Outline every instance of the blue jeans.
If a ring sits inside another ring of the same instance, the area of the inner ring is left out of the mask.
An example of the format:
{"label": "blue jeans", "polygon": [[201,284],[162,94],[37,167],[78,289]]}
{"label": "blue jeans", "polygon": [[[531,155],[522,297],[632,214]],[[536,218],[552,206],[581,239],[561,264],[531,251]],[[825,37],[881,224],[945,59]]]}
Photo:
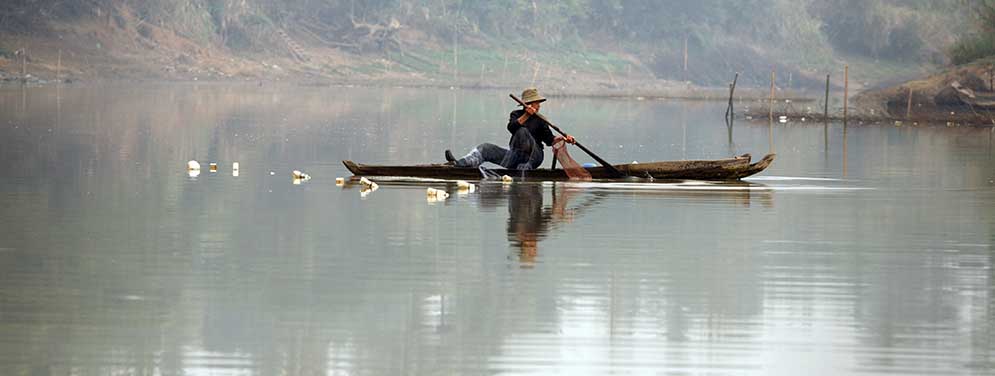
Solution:
{"label": "blue jeans", "polygon": [[543,146],[536,141],[528,130],[523,127],[514,134],[509,142],[509,150],[490,143],[480,144],[468,154],[454,163],[458,167],[478,167],[485,162],[493,163],[507,169],[529,170],[538,168],[544,160]]}

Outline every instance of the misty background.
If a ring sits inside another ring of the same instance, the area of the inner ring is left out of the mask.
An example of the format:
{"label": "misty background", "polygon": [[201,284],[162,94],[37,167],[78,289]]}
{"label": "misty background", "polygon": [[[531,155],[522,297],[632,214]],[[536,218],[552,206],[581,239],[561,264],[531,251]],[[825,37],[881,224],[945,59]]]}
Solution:
{"label": "misty background", "polygon": [[559,1],[506,0],[484,1],[434,0],[193,0],[138,1],[134,0],[13,0],[0,3],[0,68],[7,77],[18,75],[24,62],[35,75],[88,79],[209,79],[380,80],[390,82],[429,82],[467,86],[514,86],[525,83],[556,87],[613,88],[657,82],[688,82],[701,86],[725,86],[738,71],[744,86],[766,86],[772,69],[778,72],[778,87],[820,87],[829,73],[840,72],[843,64],[851,65],[851,87],[859,88],[909,79],[955,63],[964,63],[991,54],[991,0],[747,0],[741,1],[581,0]]}

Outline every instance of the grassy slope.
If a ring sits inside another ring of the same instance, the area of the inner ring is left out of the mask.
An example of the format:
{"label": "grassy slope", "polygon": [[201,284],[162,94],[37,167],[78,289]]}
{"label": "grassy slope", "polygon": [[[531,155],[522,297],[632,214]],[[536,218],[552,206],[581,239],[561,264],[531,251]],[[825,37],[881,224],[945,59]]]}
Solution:
{"label": "grassy slope", "polygon": [[[28,73],[45,78],[54,78],[60,49],[62,53],[61,77],[86,80],[291,80],[310,83],[342,82],[480,87],[517,87],[535,85],[564,93],[580,94],[707,97],[722,97],[725,87],[703,90],[672,81],[656,79],[645,52],[659,47],[625,43],[575,42],[552,46],[525,39],[515,41],[489,40],[484,36],[473,36],[458,46],[459,56],[455,57],[455,46],[418,36],[403,39],[403,52],[358,54],[309,42],[307,35],[288,30],[289,34],[303,46],[310,59],[304,62],[293,59],[287,47],[278,41],[263,46],[262,51],[238,52],[212,46],[208,42],[178,34],[174,31],[145,23],[124,9],[120,9],[120,17],[49,25],[50,32],[27,35],[7,35],[0,39],[0,50],[10,51],[28,46]],[[751,81],[741,80],[739,93],[747,94],[751,85],[761,91],[766,85],[765,67],[774,66],[781,70],[795,70],[796,82],[803,78],[819,83],[827,73],[834,75],[834,86],[840,87],[844,59],[851,64],[851,88],[854,92],[885,78],[921,73],[917,64],[887,63],[858,58],[841,58],[824,49],[818,54],[794,54],[786,50],[763,50],[750,45],[751,56],[733,53],[721,57],[739,66],[730,66],[728,76],[745,66],[757,73]],[[20,75],[20,62],[8,53],[0,53],[0,68],[8,77]],[[787,74],[779,74],[778,86],[786,88]],[[726,74],[720,74],[712,82],[721,82]],[[672,49],[662,48],[673,56],[680,55]]]}

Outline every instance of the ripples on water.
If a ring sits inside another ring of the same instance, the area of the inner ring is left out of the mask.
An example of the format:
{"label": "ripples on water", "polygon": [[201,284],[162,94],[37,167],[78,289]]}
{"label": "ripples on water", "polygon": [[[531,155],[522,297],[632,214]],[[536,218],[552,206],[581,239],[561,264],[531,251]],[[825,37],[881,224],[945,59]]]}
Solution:
{"label": "ripples on water", "polygon": [[[731,133],[721,121],[721,105],[686,102],[551,100],[545,111],[608,160],[700,159],[777,150],[778,158],[767,172],[740,183],[671,182],[481,183],[479,191],[430,204],[424,197],[427,186],[457,191],[451,181],[380,180],[380,189],[362,197],[357,186],[335,187],[334,177],[347,175],[340,159],[386,164],[441,160],[441,150],[506,139],[501,123],[510,107],[502,93],[445,91],[272,88],[176,85],[135,88],[54,88],[0,91],[0,209],[0,374],[26,374],[519,374],[689,373],[700,374],[989,374],[995,367],[995,306],[992,264],[995,223],[995,176],[989,128],[853,126],[844,134],[841,126],[736,124]],[[189,159],[218,163],[221,171],[190,178],[182,168]],[[315,179],[294,186],[289,171],[306,170]],[[231,162],[241,162],[239,177],[227,170]]]}

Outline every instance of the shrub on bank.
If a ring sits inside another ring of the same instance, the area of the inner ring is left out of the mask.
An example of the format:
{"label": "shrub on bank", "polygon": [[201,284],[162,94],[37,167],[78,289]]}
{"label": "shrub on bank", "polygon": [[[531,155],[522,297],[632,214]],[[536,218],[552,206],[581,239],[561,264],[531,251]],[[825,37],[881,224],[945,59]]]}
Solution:
{"label": "shrub on bank", "polygon": [[995,56],[995,35],[988,33],[984,33],[963,38],[959,41],[951,48],[950,55],[953,64],[958,65],[969,63],[976,60],[991,56]]}

